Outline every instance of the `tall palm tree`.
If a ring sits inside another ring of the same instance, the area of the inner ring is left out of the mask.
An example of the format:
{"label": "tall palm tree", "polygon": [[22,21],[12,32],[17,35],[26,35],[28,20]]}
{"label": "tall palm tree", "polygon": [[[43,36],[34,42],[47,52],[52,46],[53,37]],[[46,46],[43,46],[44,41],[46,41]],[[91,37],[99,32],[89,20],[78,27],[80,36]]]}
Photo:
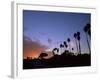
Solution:
{"label": "tall palm tree", "polygon": [[69,51],[71,52],[70,40],[70,38],[67,39],[67,40],[69,47]]}
{"label": "tall palm tree", "polygon": [[87,32],[90,37],[91,37],[91,25],[89,23],[85,26],[87,27]]}
{"label": "tall palm tree", "polygon": [[90,24],[88,24],[84,27],[84,31],[86,35],[87,45],[88,45],[89,53],[91,53],[89,42],[88,38],[88,34],[91,38],[91,35]]}
{"label": "tall palm tree", "polygon": [[79,54],[81,54],[81,50],[80,41],[80,32],[77,32],[77,38],[79,45]]}
{"label": "tall palm tree", "polygon": [[75,42],[76,44],[77,52],[78,54],[78,49],[77,38],[77,33],[74,33]]}

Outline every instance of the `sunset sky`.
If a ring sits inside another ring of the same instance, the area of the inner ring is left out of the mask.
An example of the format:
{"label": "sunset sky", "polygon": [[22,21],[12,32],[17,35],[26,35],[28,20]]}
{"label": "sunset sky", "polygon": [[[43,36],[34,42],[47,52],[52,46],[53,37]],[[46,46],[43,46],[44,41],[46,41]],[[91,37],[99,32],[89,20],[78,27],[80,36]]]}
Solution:
{"label": "sunset sky", "polygon": [[74,33],[78,31],[80,32],[81,38],[81,49],[82,53],[88,53],[88,49],[86,40],[86,36],[83,30],[84,26],[88,23],[91,23],[91,15],[87,13],[76,13],[60,12],[56,12],[40,11],[35,11],[27,10],[23,10],[23,52],[24,58],[29,57],[33,57],[31,58],[38,57],[38,55],[42,52],[48,52],[49,56],[52,56],[52,52],[51,54],[52,49],[56,47],[59,48],[59,46],[63,41],[67,41],[67,38],[70,38],[71,40],[71,47],[75,49],[74,50],[73,52],[76,52],[76,49],[75,40],[73,36]]}

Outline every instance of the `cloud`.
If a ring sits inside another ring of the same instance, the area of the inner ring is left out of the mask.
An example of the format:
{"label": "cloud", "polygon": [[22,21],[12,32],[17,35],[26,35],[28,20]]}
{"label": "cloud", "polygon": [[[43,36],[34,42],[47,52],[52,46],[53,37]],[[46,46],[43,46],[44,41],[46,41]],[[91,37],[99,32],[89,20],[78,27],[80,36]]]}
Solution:
{"label": "cloud", "polygon": [[29,37],[24,36],[23,41],[23,54],[24,58],[29,57],[38,57],[38,56],[41,52],[46,50],[47,49],[49,48],[47,46],[40,43],[41,42],[31,40]]}

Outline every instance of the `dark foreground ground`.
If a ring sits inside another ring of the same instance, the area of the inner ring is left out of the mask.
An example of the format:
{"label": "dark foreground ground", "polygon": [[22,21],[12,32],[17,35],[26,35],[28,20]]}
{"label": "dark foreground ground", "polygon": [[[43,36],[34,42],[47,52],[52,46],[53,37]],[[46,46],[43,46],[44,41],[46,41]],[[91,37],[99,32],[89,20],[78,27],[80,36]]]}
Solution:
{"label": "dark foreground ground", "polygon": [[23,69],[34,69],[38,68],[36,69],[43,68],[50,68],[65,67],[71,67],[86,66],[91,66],[91,55],[89,54],[82,54],[76,55],[78,56],[67,54],[69,55],[63,54],[61,55],[56,55],[53,57],[49,59],[23,59]]}

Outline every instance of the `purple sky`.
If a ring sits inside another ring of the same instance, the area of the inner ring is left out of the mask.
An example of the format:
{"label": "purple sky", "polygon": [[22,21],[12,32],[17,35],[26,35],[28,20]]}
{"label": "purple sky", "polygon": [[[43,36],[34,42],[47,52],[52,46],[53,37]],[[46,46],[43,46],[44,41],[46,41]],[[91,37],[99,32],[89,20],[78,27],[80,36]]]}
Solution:
{"label": "purple sky", "polygon": [[[76,52],[75,41],[74,37],[73,36],[74,33],[78,31],[82,34],[80,34],[81,36],[81,45],[82,53],[83,53],[87,52],[88,54],[88,49],[87,45],[86,38],[85,34],[83,30],[84,26],[88,23],[91,23],[91,17],[90,13],[76,13],[60,12],[56,12],[40,11],[35,11],[27,10],[23,10],[23,31],[24,37],[27,37],[28,39],[28,41],[32,41],[33,43],[35,42],[39,44],[39,48],[46,47],[44,50],[48,51],[54,49],[52,48],[58,47],[59,49],[59,45],[64,41],[67,41],[67,38],[70,38],[71,40],[71,47],[75,48],[74,51],[75,52]],[[29,54],[28,52],[27,54]]]}

